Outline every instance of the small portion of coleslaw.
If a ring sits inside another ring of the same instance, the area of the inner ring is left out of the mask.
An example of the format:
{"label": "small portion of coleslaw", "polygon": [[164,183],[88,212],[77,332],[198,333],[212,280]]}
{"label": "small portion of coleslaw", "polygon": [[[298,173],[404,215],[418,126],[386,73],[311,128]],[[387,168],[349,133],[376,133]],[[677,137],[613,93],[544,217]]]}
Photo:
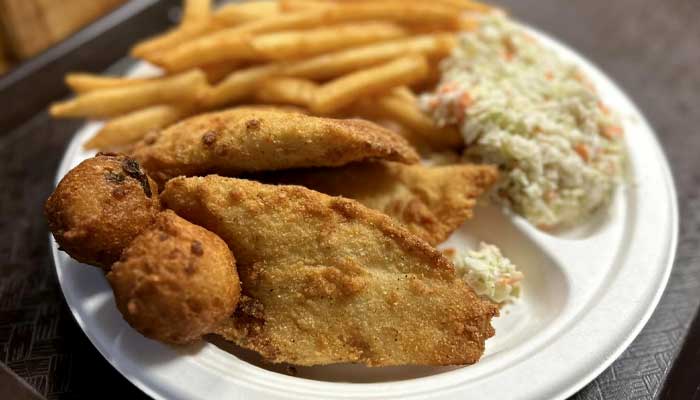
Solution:
{"label": "small portion of coleslaw", "polygon": [[443,62],[441,82],[434,92],[423,95],[420,100],[421,107],[440,125],[458,125],[467,146],[465,157],[471,161],[498,164],[503,176],[494,194],[497,200],[506,204],[541,228],[570,225],[580,221],[594,210],[608,202],[624,171],[625,155],[620,122],[599,99],[593,86],[576,67],[563,61],[551,50],[544,47],[521,27],[502,15],[486,16],[476,31],[463,33],[453,54]]}
{"label": "small portion of coleslaw", "polygon": [[479,250],[471,250],[464,253],[458,252],[452,257],[458,274],[477,294],[485,297],[497,304],[511,302],[519,297],[521,290],[520,284],[524,276],[508,258],[504,257],[496,246],[481,242]]}

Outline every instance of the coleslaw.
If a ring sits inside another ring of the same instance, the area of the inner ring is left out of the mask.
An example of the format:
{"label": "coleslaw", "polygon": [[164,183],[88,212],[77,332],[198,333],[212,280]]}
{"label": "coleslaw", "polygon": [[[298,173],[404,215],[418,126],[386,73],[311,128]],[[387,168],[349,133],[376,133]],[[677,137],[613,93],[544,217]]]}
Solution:
{"label": "coleslaw", "polygon": [[574,224],[608,202],[624,171],[625,156],[621,126],[617,118],[599,99],[594,88],[578,68],[563,61],[552,51],[544,47],[518,25],[502,15],[485,17],[476,31],[463,33],[453,54],[442,63],[442,79],[435,91],[421,96],[420,105],[441,126],[457,124],[467,145],[464,157],[470,161],[498,164],[503,176],[494,192],[496,200],[509,206],[536,225],[543,228]]}
{"label": "coleslaw", "polygon": [[458,252],[452,257],[458,274],[476,293],[498,304],[512,302],[520,296],[521,288],[520,284],[524,276],[509,259],[503,256],[498,247],[481,242],[479,250],[471,250],[464,253]]}

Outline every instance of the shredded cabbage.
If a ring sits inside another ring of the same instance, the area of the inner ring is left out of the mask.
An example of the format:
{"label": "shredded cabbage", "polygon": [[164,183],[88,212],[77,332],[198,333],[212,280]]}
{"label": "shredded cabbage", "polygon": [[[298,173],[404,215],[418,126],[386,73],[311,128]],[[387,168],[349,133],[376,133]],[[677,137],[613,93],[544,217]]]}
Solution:
{"label": "shredded cabbage", "polygon": [[498,164],[503,176],[494,194],[496,199],[508,205],[538,226],[551,227],[576,223],[609,200],[624,171],[624,148],[619,120],[599,100],[594,88],[576,67],[563,61],[552,51],[545,48],[519,26],[502,15],[485,17],[477,31],[463,33],[453,54],[443,62],[441,82],[435,91],[421,96],[420,105],[441,126],[452,124],[458,125],[468,147],[464,155],[469,161]]}
{"label": "shredded cabbage", "polygon": [[472,250],[465,253],[456,253],[454,261],[457,272],[476,293],[487,298],[496,303],[503,303],[512,301],[519,297],[521,290],[520,284],[524,276],[508,258],[504,257],[496,246],[481,242],[479,250]]}

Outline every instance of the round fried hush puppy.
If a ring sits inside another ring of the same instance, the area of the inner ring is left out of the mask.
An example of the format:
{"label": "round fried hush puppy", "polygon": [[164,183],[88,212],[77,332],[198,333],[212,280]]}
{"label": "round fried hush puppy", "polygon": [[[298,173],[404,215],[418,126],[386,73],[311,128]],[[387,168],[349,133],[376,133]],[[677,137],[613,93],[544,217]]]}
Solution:
{"label": "round fried hush puppy", "polygon": [[107,270],[118,260],[123,250],[139,233],[153,222],[157,213],[161,210],[156,183],[148,177],[135,160],[124,155],[109,153],[99,153],[95,157],[85,160],[66,174],[46,202],[44,210],[47,218],[49,227],[61,249],[80,262],[94,265]]}
{"label": "round fried hush puppy", "polygon": [[240,295],[240,284],[233,255],[224,241],[215,234],[183,219],[169,209],[158,215],[155,223],[136,238],[125,250],[120,261],[114,264],[107,277],[114,291],[117,307],[130,325],[145,336],[167,343],[184,344],[195,341],[205,334],[212,332],[213,328],[233,313]]}

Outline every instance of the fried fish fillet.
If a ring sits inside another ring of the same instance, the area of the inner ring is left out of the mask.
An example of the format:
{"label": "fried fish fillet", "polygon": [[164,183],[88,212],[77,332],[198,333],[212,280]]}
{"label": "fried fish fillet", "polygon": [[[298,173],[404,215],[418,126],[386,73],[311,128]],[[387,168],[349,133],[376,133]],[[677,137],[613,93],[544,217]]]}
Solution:
{"label": "fried fish fillet", "polygon": [[179,177],[169,181],[161,197],[165,205],[183,217],[218,234],[234,252],[244,294],[233,317],[220,327],[217,333],[243,347],[256,351],[271,362],[286,362],[298,365],[317,365],[348,362],[377,366],[418,364],[423,365],[459,365],[477,362],[484,351],[484,342],[495,333],[489,320],[499,313],[496,306],[479,298],[456,274],[453,266],[442,254],[383,214],[365,207],[353,200],[329,196],[298,186],[277,186],[239,179],[209,176],[191,178]]}
{"label": "fried fish fillet", "polygon": [[383,159],[407,163],[418,162],[418,156],[414,149],[400,136],[371,122],[362,120],[343,120],[308,116],[301,113],[269,107],[240,107],[220,112],[204,114],[187,119],[160,132],[146,137],[135,149],[134,155],[157,181],[164,182],[178,175],[204,175],[210,173],[233,175],[248,172],[319,166],[339,166],[354,161],[373,159]]}
{"label": "fried fish fillet", "polygon": [[390,162],[363,162],[336,168],[304,169],[267,174],[264,179],[269,182],[299,185],[333,196],[342,196],[356,200],[368,207],[383,212],[402,224],[411,232],[433,245],[443,242],[468,219],[472,217],[477,198],[494,184],[498,176],[497,168],[492,166],[467,164],[442,166],[407,165]]}

